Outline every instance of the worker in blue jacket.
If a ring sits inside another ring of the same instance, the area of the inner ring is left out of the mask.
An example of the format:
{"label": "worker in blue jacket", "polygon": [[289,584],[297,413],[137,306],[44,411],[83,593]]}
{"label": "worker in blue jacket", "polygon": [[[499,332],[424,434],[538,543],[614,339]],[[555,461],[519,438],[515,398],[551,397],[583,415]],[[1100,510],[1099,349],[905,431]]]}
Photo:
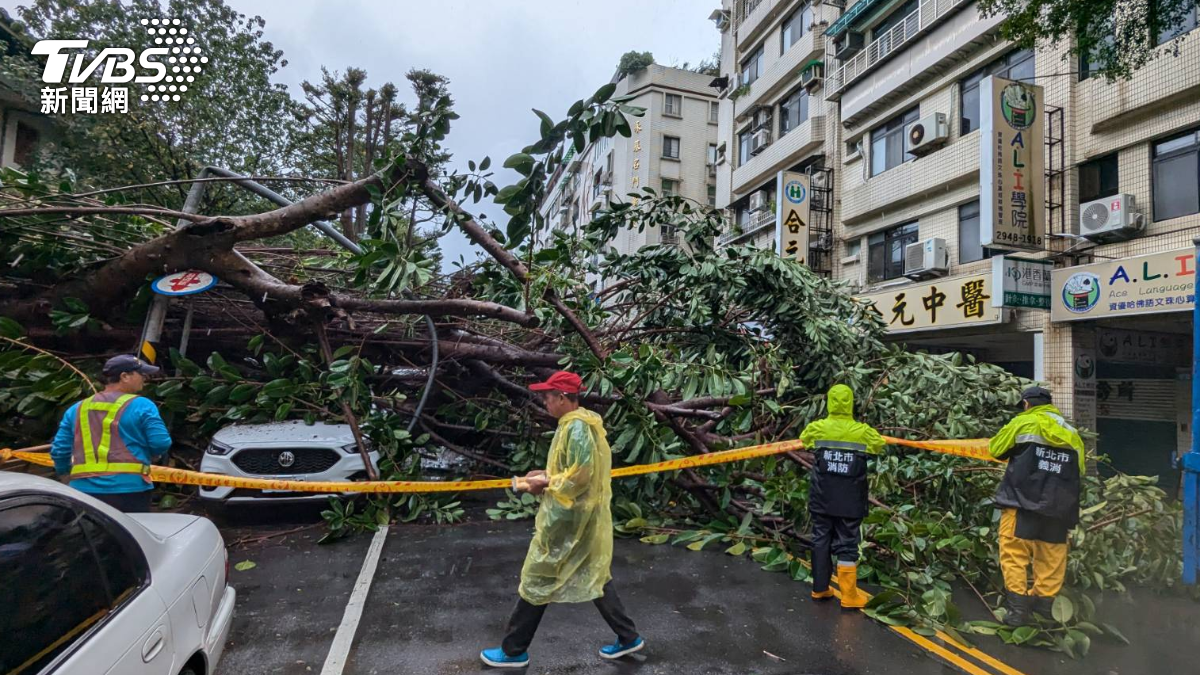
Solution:
{"label": "worker in blue jacket", "polygon": [[152,460],[165,456],[171,447],[172,440],[155,403],[137,394],[145,387],[147,377],[158,373],[160,369],[132,355],[119,355],[108,360],[103,367],[104,390],[71,406],[64,415],[52,444],[51,453],[58,476],[69,476],[72,487],[124,512],[150,512],[153,485],[147,476]]}

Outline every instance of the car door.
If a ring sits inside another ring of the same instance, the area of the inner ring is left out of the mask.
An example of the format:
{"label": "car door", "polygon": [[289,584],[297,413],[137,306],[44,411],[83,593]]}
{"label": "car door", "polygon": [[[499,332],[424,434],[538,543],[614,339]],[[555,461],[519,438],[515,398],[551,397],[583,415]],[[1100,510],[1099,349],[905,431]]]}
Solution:
{"label": "car door", "polygon": [[0,614],[0,671],[6,675],[95,675],[114,672],[123,675],[171,675],[174,655],[163,602],[151,588],[146,557],[131,536],[117,523],[75,501],[45,495],[18,495],[0,500],[0,593],[7,610]]}

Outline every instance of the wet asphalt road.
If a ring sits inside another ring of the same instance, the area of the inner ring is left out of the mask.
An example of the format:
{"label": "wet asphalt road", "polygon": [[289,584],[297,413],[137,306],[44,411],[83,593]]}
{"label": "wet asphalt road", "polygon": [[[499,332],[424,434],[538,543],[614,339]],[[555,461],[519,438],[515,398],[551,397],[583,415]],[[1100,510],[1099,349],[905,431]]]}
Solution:
{"label": "wet asphalt road", "polygon": [[[613,569],[622,600],[648,642],[645,652],[615,663],[600,660],[595,651],[614,637],[591,604],[551,606],[531,648],[531,675],[603,674],[770,675],[929,675],[960,672],[861,614],[843,612],[834,604],[812,603],[807,585],[790,581],[786,575],[761,572],[752,561],[618,539]],[[442,675],[493,672],[478,663],[478,650],[499,644],[506,617],[515,599],[519,571],[528,542],[531,523],[475,523],[451,527],[394,525],[387,539],[344,673],[355,675],[400,674]],[[297,674],[320,673],[371,539],[365,535],[328,546],[315,545],[323,530],[316,528],[235,549],[231,561],[254,560],[256,568],[230,574],[240,594],[232,635],[217,675]],[[979,646],[1023,675],[1129,675],[1200,672],[1200,607],[1191,601],[1138,594],[1138,601],[1114,595],[1100,602],[1101,610],[1132,639],[1131,647],[1094,642],[1092,656],[1077,662],[1046,651],[1004,646],[996,639],[979,637]],[[226,540],[289,527],[275,522],[268,528],[226,527]]]}

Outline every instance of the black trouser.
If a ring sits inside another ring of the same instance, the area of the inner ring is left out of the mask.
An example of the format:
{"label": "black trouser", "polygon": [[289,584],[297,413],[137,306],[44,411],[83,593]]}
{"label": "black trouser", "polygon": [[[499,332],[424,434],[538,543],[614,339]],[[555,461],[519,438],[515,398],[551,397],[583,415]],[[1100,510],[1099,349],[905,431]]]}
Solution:
{"label": "black trouser", "polygon": [[143,491],[122,493],[87,493],[92,497],[124,513],[151,512],[151,502],[152,489]]}
{"label": "black trouser", "polygon": [[810,512],[812,524],[812,558],[813,592],[823,592],[828,590],[832,571],[832,556],[836,556],[840,562],[856,563],[858,558],[858,548],[860,540],[860,528],[863,518],[845,518]]}
{"label": "black trouser", "polygon": [[[525,653],[531,643],[548,605],[534,605],[519,597],[516,605],[509,619],[505,637],[502,643],[502,648],[507,656],[518,656]],[[628,616],[611,580],[603,588],[604,595],[593,601],[596,607],[622,644],[627,644],[637,639],[639,635],[633,621]]]}

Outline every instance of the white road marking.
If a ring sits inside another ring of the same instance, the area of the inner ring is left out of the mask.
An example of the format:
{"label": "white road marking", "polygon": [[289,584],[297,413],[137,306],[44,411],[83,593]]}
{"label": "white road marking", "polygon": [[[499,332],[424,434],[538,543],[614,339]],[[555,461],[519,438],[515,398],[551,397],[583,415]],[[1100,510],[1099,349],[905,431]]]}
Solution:
{"label": "white road marking", "polygon": [[366,555],[363,566],[353,588],[350,598],[320,675],[342,675],[379,561],[388,530],[388,526],[383,526],[375,533]]}

